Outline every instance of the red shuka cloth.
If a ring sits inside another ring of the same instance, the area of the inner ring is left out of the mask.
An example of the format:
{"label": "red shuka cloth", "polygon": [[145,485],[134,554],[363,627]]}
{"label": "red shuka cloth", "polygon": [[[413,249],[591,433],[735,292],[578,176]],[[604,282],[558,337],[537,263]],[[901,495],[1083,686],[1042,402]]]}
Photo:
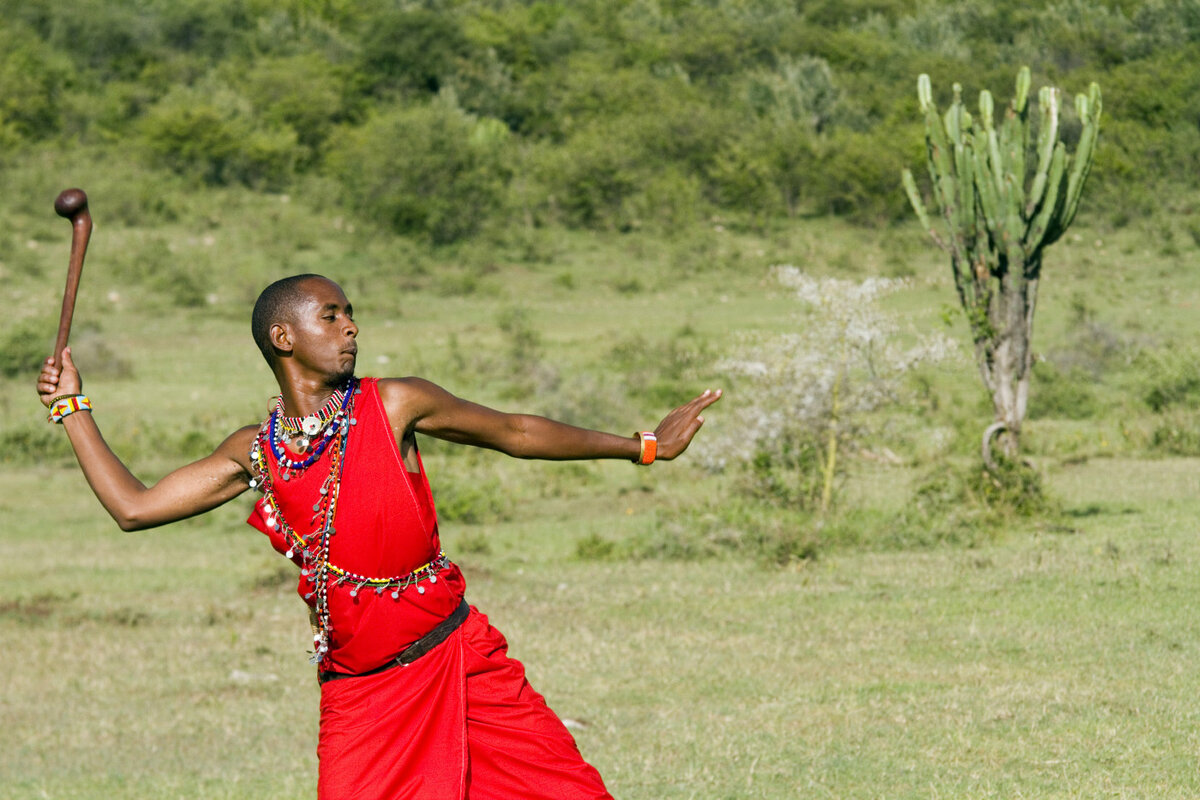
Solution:
{"label": "red shuka cloth", "polygon": [[[324,800],[481,799],[611,800],[597,771],[583,760],[570,733],[526,680],[523,665],[507,656],[507,642],[474,607],[468,619],[450,638],[410,665],[322,684],[319,754],[320,764],[318,795]],[[418,454],[419,472],[408,472],[402,460],[374,379],[366,378],[353,402],[356,425],[350,426],[330,550],[330,563],[360,575],[383,578],[406,574],[438,557],[440,544],[432,495]],[[465,586],[460,570],[452,564],[438,573],[438,582],[406,586],[394,600],[391,587],[379,594],[367,587],[351,596],[352,584],[330,584],[328,593],[333,632],[323,671],[358,673],[380,667],[447,617],[460,604]],[[311,532],[312,507],[329,469],[329,451],[302,473],[280,481],[276,460],[267,448],[277,506],[300,535]],[[269,537],[275,550],[286,554],[290,545],[279,532],[267,527],[261,501],[247,521]],[[313,591],[312,579],[302,576],[297,590],[302,597]]]}

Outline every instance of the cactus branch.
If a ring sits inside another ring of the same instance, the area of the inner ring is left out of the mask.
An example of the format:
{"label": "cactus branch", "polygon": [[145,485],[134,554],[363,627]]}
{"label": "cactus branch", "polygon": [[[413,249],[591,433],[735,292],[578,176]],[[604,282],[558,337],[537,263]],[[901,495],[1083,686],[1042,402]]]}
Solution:
{"label": "cactus branch", "polygon": [[904,169],[902,173],[902,181],[910,202],[919,219],[922,226],[929,234],[938,246],[944,250],[948,249],[931,222],[924,203],[919,194],[912,172],[908,169]]}
{"label": "cactus branch", "polygon": [[1041,114],[1041,127],[1038,140],[1038,151],[1039,157],[1033,185],[1030,192],[1025,211],[1027,217],[1032,217],[1042,200],[1050,167],[1050,162],[1055,150],[1055,145],[1058,141],[1058,92],[1050,87],[1044,87],[1039,93],[1039,107]]}

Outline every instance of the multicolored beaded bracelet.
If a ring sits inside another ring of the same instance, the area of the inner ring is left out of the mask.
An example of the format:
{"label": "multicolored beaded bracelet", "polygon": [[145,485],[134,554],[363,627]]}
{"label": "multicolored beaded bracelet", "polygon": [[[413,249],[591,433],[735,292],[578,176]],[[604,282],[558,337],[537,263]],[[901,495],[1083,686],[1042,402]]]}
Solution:
{"label": "multicolored beaded bracelet", "polygon": [[68,416],[79,411],[92,411],[92,401],[85,395],[69,395],[54,399],[49,407],[48,421],[59,424]]}

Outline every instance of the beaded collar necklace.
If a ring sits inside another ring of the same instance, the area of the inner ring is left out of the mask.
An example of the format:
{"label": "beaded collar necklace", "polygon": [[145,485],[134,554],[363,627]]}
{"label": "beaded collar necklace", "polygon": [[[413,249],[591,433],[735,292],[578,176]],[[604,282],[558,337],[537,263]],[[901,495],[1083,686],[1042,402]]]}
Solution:
{"label": "beaded collar necklace", "polygon": [[[361,588],[370,587],[379,595],[389,588],[393,599],[399,599],[401,592],[413,585],[420,594],[426,593],[421,581],[437,584],[437,573],[450,564],[442,552],[432,561],[405,575],[383,578],[360,575],[336,566],[329,559],[330,540],[336,533],[334,522],[349,431],[358,422],[354,415],[354,398],[363,392],[353,376],[344,388],[335,393],[337,408],[323,426],[319,439],[304,459],[291,459],[280,440],[282,405],[281,401],[264,422],[251,447],[250,457],[256,473],[249,486],[264,493],[259,503],[269,529],[282,533],[289,547],[285,557],[301,564],[301,578],[312,584],[304,600],[315,600],[312,612],[314,637],[312,663],[319,664],[329,652],[333,629],[328,600],[329,588],[351,584],[350,597],[357,597]],[[330,454],[328,474],[322,483],[309,521],[310,533],[301,536],[284,517],[274,492],[274,481],[267,457],[268,447],[275,458],[279,475],[285,481],[309,468],[328,450]]]}
{"label": "beaded collar necklace", "polygon": [[[308,451],[314,437],[320,436],[320,450],[323,451],[329,440],[336,432],[332,424],[338,417],[338,412],[345,408],[347,400],[346,388],[338,388],[316,413],[302,417],[285,417],[282,395],[277,398],[275,408],[269,418],[274,424],[271,434],[271,441],[276,445],[273,449],[277,456],[286,455],[282,446],[286,444],[302,455]],[[316,457],[313,461],[320,457],[320,453],[314,451]]]}
{"label": "beaded collar necklace", "polygon": [[318,412],[302,417],[285,415],[282,394],[276,398],[275,410],[279,423],[285,432],[294,434],[302,431],[310,435],[315,435],[334,415],[342,405],[346,394],[346,387],[336,388]]}

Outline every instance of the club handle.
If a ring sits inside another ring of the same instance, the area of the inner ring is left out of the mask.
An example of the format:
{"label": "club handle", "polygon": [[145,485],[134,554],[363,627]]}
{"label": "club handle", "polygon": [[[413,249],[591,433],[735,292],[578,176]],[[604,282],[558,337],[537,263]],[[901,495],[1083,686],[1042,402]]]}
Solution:
{"label": "club handle", "polygon": [[87,205],[86,195],[80,189],[68,189],[60,194],[55,203],[55,209],[58,214],[69,219],[72,224],[72,240],[66,284],[64,292],[57,335],[53,353],[56,367],[62,367],[62,351],[67,345],[83,264],[93,225]]}

